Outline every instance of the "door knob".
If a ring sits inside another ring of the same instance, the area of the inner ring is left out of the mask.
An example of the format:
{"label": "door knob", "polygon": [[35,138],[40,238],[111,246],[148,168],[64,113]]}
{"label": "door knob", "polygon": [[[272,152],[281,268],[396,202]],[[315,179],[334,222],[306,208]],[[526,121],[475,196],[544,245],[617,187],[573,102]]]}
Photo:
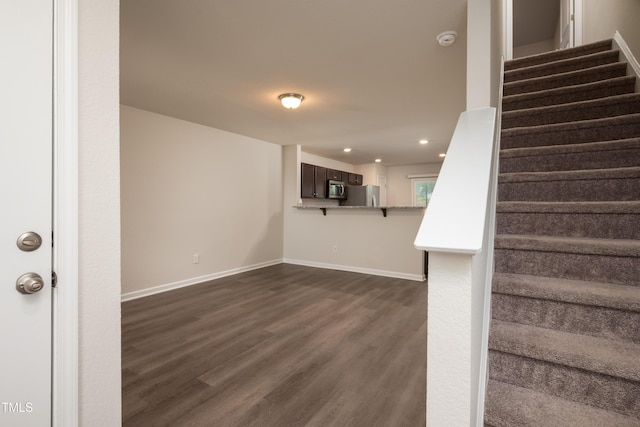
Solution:
{"label": "door knob", "polygon": [[16,289],[21,293],[26,294],[30,294],[35,293],[41,290],[44,286],[44,282],[41,276],[35,273],[27,273],[22,275],[17,279],[16,284]]}

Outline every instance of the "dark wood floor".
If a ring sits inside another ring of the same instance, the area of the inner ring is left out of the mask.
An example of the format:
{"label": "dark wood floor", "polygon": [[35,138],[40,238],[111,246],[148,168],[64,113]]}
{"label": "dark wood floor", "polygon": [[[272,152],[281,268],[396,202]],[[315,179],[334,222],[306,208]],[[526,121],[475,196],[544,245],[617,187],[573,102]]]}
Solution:
{"label": "dark wood floor", "polygon": [[282,264],[124,303],[122,308],[123,426],[257,426],[272,427],[307,426],[425,426],[426,360],[426,283]]}

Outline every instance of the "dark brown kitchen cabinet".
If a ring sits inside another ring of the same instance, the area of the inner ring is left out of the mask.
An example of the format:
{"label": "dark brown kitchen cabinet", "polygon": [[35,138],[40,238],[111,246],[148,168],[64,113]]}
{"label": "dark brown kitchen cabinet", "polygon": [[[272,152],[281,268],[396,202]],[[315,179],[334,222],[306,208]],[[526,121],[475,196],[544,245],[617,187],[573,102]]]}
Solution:
{"label": "dark brown kitchen cabinet", "polygon": [[348,173],[348,177],[347,184],[352,185],[362,185],[363,181],[363,176],[360,174]]}
{"label": "dark brown kitchen cabinet", "polygon": [[301,198],[326,198],[327,168],[316,166],[304,163],[301,163]]}
{"label": "dark brown kitchen cabinet", "polygon": [[309,164],[301,163],[301,198],[311,198],[315,197],[315,166]]}
{"label": "dark brown kitchen cabinet", "polygon": [[344,172],[337,170],[331,169],[327,169],[327,179],[330,180],[343,181],[343,176]]}

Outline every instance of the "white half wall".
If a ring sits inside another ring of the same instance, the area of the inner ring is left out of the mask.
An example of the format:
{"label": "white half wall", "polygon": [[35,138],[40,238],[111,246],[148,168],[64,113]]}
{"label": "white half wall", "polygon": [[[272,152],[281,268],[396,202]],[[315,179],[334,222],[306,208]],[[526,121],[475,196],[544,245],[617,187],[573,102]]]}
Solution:
{"label": "white half wall", "polygon": [[122,290],[124,294],[139,295],[174,284],[182,284],[282,261],[283,246],[282,187],[282,146],[123,105],[121,109],[122,215]]}

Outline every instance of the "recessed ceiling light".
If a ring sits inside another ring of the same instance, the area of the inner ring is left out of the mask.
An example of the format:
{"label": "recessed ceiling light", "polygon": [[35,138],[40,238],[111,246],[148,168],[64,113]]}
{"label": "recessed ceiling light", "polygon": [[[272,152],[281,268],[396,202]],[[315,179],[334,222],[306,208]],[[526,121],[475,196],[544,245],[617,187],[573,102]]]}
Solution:
{"label": "recessed ceiling light", "polygon": [[428,144],[429,141],[426,139],[422,139],[418,142],[422,145],[424,145]]}
{"label": "recessed ceiling light", "polygon": [[304,99],[304,96],[299,94],[293,93],[286,93],[278,96],[278,98],[281,102],[282,106],[288,109],[295,109],[299,107]]}
{"label": "recessed ceiling light", "polygon": [[441,153],[440,152],[439,157],[443,158],[447,155],[445,153]]}
{"label": "recessed ceiling light", "polygon": [[344,148],[344,152],[351,152],[351,148]]}
{"label": "recessed ceiling light", "polygon": [[374,160],[376,161],[374,162],[378,163],[382,162],[382,159],[378,159],[380,158]]}

